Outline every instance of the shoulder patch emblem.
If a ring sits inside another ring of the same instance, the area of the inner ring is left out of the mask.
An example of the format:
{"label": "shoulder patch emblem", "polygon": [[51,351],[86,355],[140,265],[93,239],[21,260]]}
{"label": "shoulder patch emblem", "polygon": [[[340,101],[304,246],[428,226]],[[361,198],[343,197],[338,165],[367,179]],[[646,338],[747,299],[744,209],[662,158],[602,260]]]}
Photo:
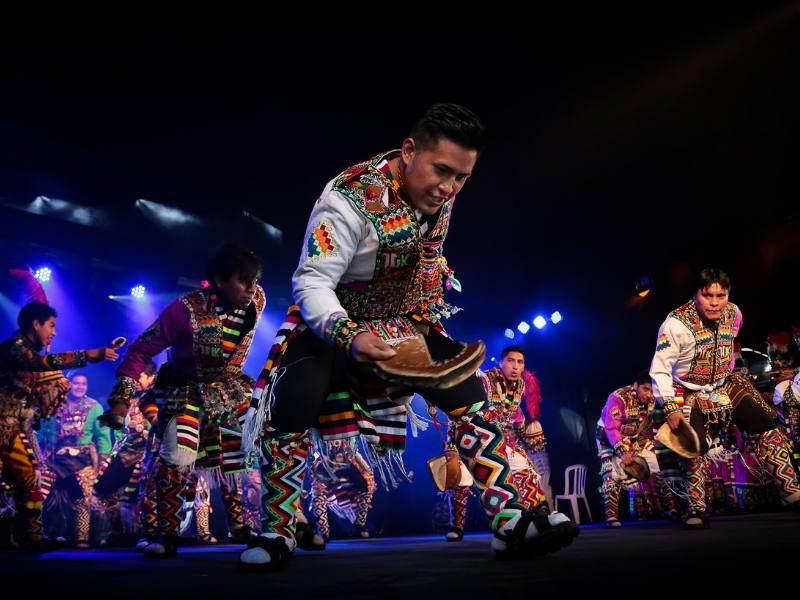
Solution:
{"label": "shoulder patch emblem", "polygon": [[331,256],[336,256],[338,247],[335,241],[335,235],[331,223],[327,220],[323,220],[312,230],[307,241],[307,249],[306,262],[313,262]]}
{"label": "shoulder patch emblem", "polygon": [[658,352],[666,350],[672,346],[670,339],[666,334],[662,334],[658,341],[657,346],[657,350]]}

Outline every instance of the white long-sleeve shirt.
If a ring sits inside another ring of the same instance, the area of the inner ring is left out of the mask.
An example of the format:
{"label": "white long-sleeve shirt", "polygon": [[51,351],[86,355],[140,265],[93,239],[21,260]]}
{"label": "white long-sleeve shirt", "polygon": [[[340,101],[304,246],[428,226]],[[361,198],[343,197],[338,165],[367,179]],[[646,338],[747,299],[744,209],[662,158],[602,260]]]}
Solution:
{"label": "white long-sleeve shirt", "polygon": [[[674,382],[688,389],[710,391],[724,383],[725,377],[703,386],[684,381],[683,377],[689,373],[696,351],[696,343],[694,335],[685,324],[673,316],[669,316],[661,326],[659,330],[657,348],[651,365],[650,374],[653,380],[653,390],[656,400],[663,403],[673,400],[675,396]],[[737,315],[733,325],[733,337],[737,336],[742,323],[741,311],[737,311]],[[731,355],[731,370],[735,360]]]}

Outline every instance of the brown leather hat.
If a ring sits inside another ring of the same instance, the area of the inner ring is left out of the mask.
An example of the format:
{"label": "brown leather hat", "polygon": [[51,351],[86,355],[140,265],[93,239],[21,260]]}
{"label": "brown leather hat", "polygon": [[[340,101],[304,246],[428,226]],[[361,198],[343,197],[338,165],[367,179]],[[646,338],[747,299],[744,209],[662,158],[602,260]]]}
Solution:
{"label": "brown leather hat", "polygon": [[700,456],[700,444],[699,439],[695,431],[682,418],[680,427],[676,432],[670,428],[668,423],[664,423],[657,432],[656,439],[657,440],[681,456],[688,458],[696,458]]}
{"label": "brown leather hat", "polygon": [[375,369],[378,375],[392,383],[425,388],[447,389],[463,381],[474,374],[484,359],[486,350],[484,343],[480,341],[465,346],[457,356],[443,362],[436,362],[432,359],[425,340],[421,335],[404,341],[394,346],[396,355],[390,359],[375,362]]}
{"label": "brown leather hat", "polygon": [[619,457],[614,456],[612,461],[615,471],[621,476],[626,475],[642,483],[646,483],[649,481],[651,473],[648,465],[644,458],[640,456],[634,456],[632,464],[624,465]]}

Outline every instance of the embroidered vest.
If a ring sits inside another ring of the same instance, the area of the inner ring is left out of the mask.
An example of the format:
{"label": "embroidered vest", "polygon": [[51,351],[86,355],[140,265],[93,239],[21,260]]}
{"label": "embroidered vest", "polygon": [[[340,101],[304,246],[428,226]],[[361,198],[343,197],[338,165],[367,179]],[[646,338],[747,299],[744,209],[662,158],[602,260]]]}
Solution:
{"label": "embroidered vest", "polygon": [[193,339],[193,352],[197,371],[201,381],[211,381],[223,374],[234,375],[240,372],[246,360],[258,321],[265,305],[265,299],[262,289],[258,286],[252,302],[247,308],[245,326],[250,328],[239,340],[227,362],[223,356],[223,336],[222,325],[213,303],[210,298],[210,288],[198,290],[181,296],[181,301],[189,308]]}
{"label": "embroidered vest", "polygon": [[730,375],[733,352],[733,326],[738,313],[738,306],[729,302],[725,307],[716,327],[710,326],[701,320],[697,312],[695,301],[693,300],[669,314],[683,323],[693,335],[695,340],[695,353],[688,373],[682,377],[684,381],[698,385],[705,385]]}
{"label": "embroidered vest", "polygon": [[638,434],[641,424],[649,415],[654,407],[654,403],[646,404],[639,400],[635,392],[634,386],[628,386],[615,391],[614,394],[624,402],[625,406],[625,416],[621,418],[621,425],[620,434],[625,438],[635,437]]}
{"label": "embroidered vest", "polygon": [[[410,313],[421,309],[427,316],[436,303],[442,303],[442,245],[447,232],[452,204],[452,200],[446,202],[440,211],[437,222],[426,235],[425,239],[420,238],[420,225],[414,210],[401,197],[394,183],[376,167],[382,160],[391,158],[391,152],[351,167],[336,178],[332,189],[348,197],[376,230],[379,244],[373,277],[370,281],[339,284],[336,289],[338,300],[351,318],[377,319]],[[438,316],[430,320],[438,320]]]}
{"label": "embroidered vest", "polygon": [[491,369],[483,372],[489,384],[489,405],[486,407],[494,412],[508,415],[512,418],[514,417],[525,393],[525,382],[521,379],[517,380],[517,386],[512,390],[508,390],[508,385],[501,369]]}

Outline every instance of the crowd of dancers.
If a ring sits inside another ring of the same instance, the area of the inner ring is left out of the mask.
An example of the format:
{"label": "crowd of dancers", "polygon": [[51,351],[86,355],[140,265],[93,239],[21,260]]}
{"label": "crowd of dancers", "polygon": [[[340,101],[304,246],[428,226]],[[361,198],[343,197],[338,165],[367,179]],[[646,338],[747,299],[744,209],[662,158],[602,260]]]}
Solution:
{"label": "crowd of dancers", "polygon": [[[46,495],[70,504],[76,516],[78,547],[88,544],[90,505],[104,506],[112,526],[104,544],[116,543],[124,530],[124,514],[136,514],[142,534],[135,548],[148,559],[174,558],[193,515],[200,542],[213,542],[208,525],[209,495],[218,488],[224,506],[229,541],[244,544],[237,566],[239,573],[281,570],[298,548],[322,551],[330,534],[329,511],[349,520],[358,536],[367,536],[366,517],[377,481],[395,482],[407,476],[402,458],[408,429],[429,420],[444,424],[444,454],[430,461],[432,476],[452,504],[448,542],[463,540],[465,507],[473,489],[484,511],[497,559],[524,559],[558,551],[571,544],[581,531],[574,521],[550,506],[544,434],[538,421],[539,388],[519,345],[504,349],[499,366],[481,373],[485,346],[449,338],[442,322],[458,310],[444,300],[445,291],[462,287],[441,252],[455,196],[469,178],[484,145],[484,125],[473,113],[453,104],[432,106],[397,149],[347,169],[328,183],[313,208],[293,286],[293,301],[257,380],[242,372],[265,303],[259,259],[244,247],[226,243],[207,263],[209,286],[179,296],[130,344],[118,339],[109,348],[42,354],[55,334],[56,311],[31,281],[35,297],[18,315],[19,332],[0,346],[0,459],[4,489],[25,529],[22,544],[34,556],[58,548],[64,540],[45,534],[40,516]],[[781,429],[775,411],[734,367],[734,342],[742,316],[728,298],[731,283],[721,270],[703,270],[691,301],[671,314],[660,330],[651,369],[611,396],[598,425],[598,446],[602,460],[607,524],[616,526],[621,487],[653,482],[663,517],[682,519],[687,529],[707,527],[706,481],[712,445],[729,443],[731,424],[753,447],[750,453],[773,478],[782,503],[797,512],[800,495],[791,452],[797,417],[784,409]],[[63,373],[118,356],[117,347],[125,347],[105,412],[86,396],[86,375]],[[797,407],[795,384],[776,392],[784,406]],[[428,404],[428,417],[415,416],[409,404],[416,393]],[[306,475],[312,481],[309,514],[304,516],[301,503]],[[166,349],[170,358],[156,371],[153,359]]]}

